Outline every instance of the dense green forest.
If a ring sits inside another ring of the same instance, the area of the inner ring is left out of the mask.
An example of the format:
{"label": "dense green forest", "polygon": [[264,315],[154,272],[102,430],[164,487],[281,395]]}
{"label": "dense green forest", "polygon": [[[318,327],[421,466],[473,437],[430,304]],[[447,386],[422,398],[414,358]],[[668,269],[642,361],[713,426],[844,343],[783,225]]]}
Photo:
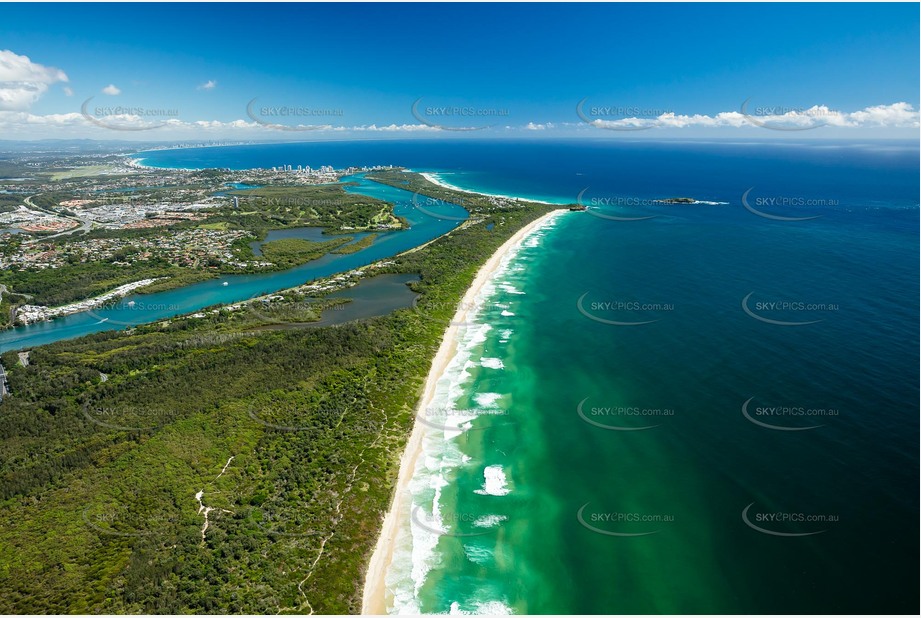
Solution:
{"label": "dense green forest", "polygon": [[[393,492],[400,456],[413,422],[413,410],[446,325],[480,265],[516,230],[550,209],[545,205],[521,203],[514,208],[479,206],[477,221],[461,227],[417,251],[404,254],[380,272],[419,273],[417,306],[382,317],[322,328],[260,329],[274,319],[256,311],[221,313],[95,335],[33,349],[26,367],[13,352],[2,355],[13,393],[0,406],[0,613],[359,613],[363,574]],[[417,190],[446,193],[408,175]],[[317,310],[299,303],[304,321],[316,320]],[[290,308],[282,311],[288,321],[297,321]]]}

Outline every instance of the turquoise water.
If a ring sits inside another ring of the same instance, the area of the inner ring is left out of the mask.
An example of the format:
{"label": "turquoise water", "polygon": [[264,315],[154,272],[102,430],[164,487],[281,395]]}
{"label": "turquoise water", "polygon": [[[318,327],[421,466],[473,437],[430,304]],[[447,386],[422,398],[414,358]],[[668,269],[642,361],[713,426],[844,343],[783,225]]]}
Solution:
{"label": "turquoise water", "polygon": [[[396,556],[387,575],[393,611],[559,613],[917,613],[919,381],[918,142],[633,142],[621,139],[526,142],[447,141],[264,145],[150,153],[148,162],[194,167],[247,167],[394,164],[438,172],[447,181],[469,189],[569,202],[581,195],[589,211],[565,214],[525,242],[483,297],[475,319],[461,326],[459,351],[419,421],[428,427],[427,452],[411,482],[413,508],[404,516]],[[667,206],[651,201],[678,195],[718,204]]]}
{"label": "turquoise water", "polygon": [[358,175],[347,179],[359,184],[346,187],[347,191],[371,196],[394,203],[394,212],[410,221],[410,229],[381,234],[371,246],[351,254],[331,254],[283,272],[247,275],[231,275],[169,291],[145,295],[137,294],[128,296],[106,307],[69,315],[52,321],[33,324],[0,332],[0,351],[23,349],[98,332],[121,329],[196,311],[212,305],[233,303],[302,284],[310,280],[361,267],[423,244],[453,229],[467,213],[458,206],[443,204],[435,207],[452,218],[444,219],[424,214],[412,205],[413,193],[372,182]]}
{"label": "turquoise water", "polygon": [[[395,612],[584,613],[906,613],[916,611],[918,509],[917,212],[874,211],[847,225],[841,217],[786,224],[751,216],[746,210],[715,207],[665,211],[655,219],[626,223],[570,212],[531,237],[498,276],[475,319],[463,327],[458,354],[443,379],[430,415],[468,430],[429,430],[425,453],[411,483],[415,516],[405,519],[387,580]],[[780,322],[816,322],[786,327],[754,318],[741,307],[749,293],[752,313]],[[792,309],[772,310],[766,302],[791,301]],[[824,309],[798,309],[799,300]]]}

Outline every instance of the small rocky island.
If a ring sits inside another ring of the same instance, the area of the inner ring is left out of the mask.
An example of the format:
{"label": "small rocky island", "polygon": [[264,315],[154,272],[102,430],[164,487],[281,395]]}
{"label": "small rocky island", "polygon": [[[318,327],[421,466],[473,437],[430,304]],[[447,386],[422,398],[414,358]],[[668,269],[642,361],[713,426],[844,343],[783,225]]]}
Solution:
{"label": "small rocky island", "polygon": [[673,204],[692,204],[697,203],[697,199],[686,197],[674,197],[670,198],[655,200],[656,203]]}

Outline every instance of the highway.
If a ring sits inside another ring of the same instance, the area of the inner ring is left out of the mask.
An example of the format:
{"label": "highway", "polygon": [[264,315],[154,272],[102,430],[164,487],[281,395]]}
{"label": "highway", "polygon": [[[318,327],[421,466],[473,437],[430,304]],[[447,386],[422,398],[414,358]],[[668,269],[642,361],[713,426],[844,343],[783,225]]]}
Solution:
{"label": "highway", "polygon": [[32,200],[35,196],[29,196],[24,198],[24,202],[27,207],[46,214],[61,218],[65,218],[78,223],[78,226],[49,236],[38,237],[25,240],[24,243],[30,244],[36,242],[56,238],[65,235],[70,235],[79,232],[86,232],[90,230],[92,226],[92,220],[88,219],[82,219],[78,217],[72,217],[39,207]]}

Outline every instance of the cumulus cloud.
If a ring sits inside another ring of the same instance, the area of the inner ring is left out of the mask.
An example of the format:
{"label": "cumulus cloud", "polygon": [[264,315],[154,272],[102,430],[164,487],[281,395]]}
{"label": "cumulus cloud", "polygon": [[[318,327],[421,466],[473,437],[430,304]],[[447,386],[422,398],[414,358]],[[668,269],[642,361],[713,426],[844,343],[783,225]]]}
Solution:
{"label": "cumulus cloud", "polygon": [[[248,120],[185,120],[178,117],[178,113],[133,113],[135,108],[103,108],[101,112],[35,115],[26,110],[0,110],[0,134],[32,139],[53,135],[90,136],[101,139],[118,137],[117,131],[138,132],[153,139],[195,139],[199,137],[253,139],[280,138],[285,135],[280,126]],[[594,119],[590,124],[602,128],[641,128],[678,130],[688,128],[732,128],[753,127],[757,124],[812,127],[825,125],[843,130],[866,128],[903,128],[918,129],[920,113],[907,103],[901,102],[896,104],[872,106],[852,113],[838,112],[825,106],[819,106],[777,114],[756,115],[740,111],[724,112],[713,115],[664,113],[654,118],[626,118],[615,120]],[[440,129],[424,124],[392,124],[321,126],[289,125],[285,131],[311,130],[317,135],[438,133]],[[589,129],[584,123],[544,123],[530,122],[525,125],[509,126],[505,130],[534,131]]]}
{"label": "cumulus cloud", "polygon": [[333,131],[342,132],[356,131],[359,132],[436,132],[441,130],[437,127],[420,124],[402,124],[400,125],[394,124],[379,126],[375,124],[370,125],[346,126],[327,127]]}
{"label": "cumulus cloud", "polygon": [[62,70],[52,67],[45,66],[31,61],[29,57],[17,54],[9,50],[0,50],[0,110],[22,111],[27,110],[47,91],[50,85],[59,82],[68,82],[68,77]]}
{"label": "cumulus cloud", "polygon": [[200,84],[197,88],[199,90],[212,90],[216,87],[218,82],[215,80],[209,80],[204,83]]}
{"label": "cumulus cloud", "polygon": [[[177,117],[151,117],[130,113],[87,114],[79,113],[36,115],[26,113],[0,112],[0,131],[24,135],[35,134],[44,129],[81,129],[98,137],[109,131],[140,132],[152,136],[167,133],[192,139],[201,134],[251,138],[261,138],[283,135],[280,126],[239,119],[230,121],[210,120],[183,120]],[[398,124],[382,125],[372,125],[346,126],[319,125],[307,127],[303,125],[289,125],[292,130],[310,128],[319,133],[378,132],[385,133],[408,132],[437,132],[438,129],[424,125]]]}
{"label": "cumulus cloud", "polygon": [[890,105],[882,105],[869,107],[849,115],[849,119],[856,124],[864,126],[894,126],[915,128],[919,127],[919,112],[914,111],[913,106],[905,102],[901,102]]}
{"label": "cumulus cloud", "polygon": [[375,124],[367,125],[351,127],[343,127],[340,129],[349,130],[362,131],[401,132],[437,131],[439,132],[440,128],[422,124],[404,124],[400,125],[394,124],[379,126]]}
{"label": "cumulus cloud", "polygon": [[107,95],[114,96],[121,94],[121,90],[113,84],[110,84],[102,89],[102,93]]}
{"label": "cumulus cloud", "polygon": [[69,97],[73,96],[74,94],[73,90],[69,87],[64,86],[63,89],[64,94]]}
{"label": "cumulus cloud", "polygon": [[596,118],[588,123],[599,128],[618,130],[632,130],[639,129],[703,127],[707,128],[757,126],[786,130],[806,129],[827,126],[851,128],[918,128],[921,115],[908,103],[900,102],[889,105],[880,105],[849,113],[832,109],[824,105],[815,105],[809,108],[797,109],[776,113],[769,108],[751,108],[736,112],[722,112],[712,116],[703,114],[683,115],[672,112],[662,114],[653,118],[639,118],[633,117],[610,120]]}

